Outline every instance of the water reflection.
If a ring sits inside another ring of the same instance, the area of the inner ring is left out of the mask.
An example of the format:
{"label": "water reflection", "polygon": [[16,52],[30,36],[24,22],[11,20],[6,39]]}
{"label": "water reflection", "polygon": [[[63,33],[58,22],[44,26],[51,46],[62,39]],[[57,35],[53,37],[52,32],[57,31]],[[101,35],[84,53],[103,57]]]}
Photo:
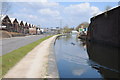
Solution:
{"label": "water reflection", "polygon": [[89,63],[94,69],[98,70],[100,74],[104,77],[105,80],[109,80],[109,78],[113,78],[118,79],[120,80],[120,61],[119,63],[120,59],[120,48],[113,47],[104,45],[105,44],[99,44],[87,42],[87,50],[89,57],[90,60]]}
{"label": "water reflection", "polygon": [[[55,44],[55,50],[57,62],[58,68],[59,73],[61,78],[101,78],[101,76],[98,72],[98,70],[91,68],[91,66],[87,63],[89,62],[89,58],[85,48],[86,46],[84,43],[79,40],[77,42],[76,37],[76,35],[70,35],[68,36],[63,36],[58,38]],[[73,45],[74,44],[76,45]],[[83,46],[84,45],[84,48]]]}
{"label": "water reflection", "polygon": [[65,41],[67,41],[72,37],[69,33],[68,35],[67,33],[66,37],[65,39],[64,37]]}

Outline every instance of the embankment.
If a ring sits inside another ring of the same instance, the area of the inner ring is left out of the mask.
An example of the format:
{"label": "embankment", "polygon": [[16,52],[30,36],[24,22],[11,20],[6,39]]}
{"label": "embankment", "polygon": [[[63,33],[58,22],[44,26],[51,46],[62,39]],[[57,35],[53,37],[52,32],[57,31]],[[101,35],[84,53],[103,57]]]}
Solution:
{"label": "embankment", "polygon": [[14,32],[9,32],[4,30],[0,30],[0,39],[5,38],[18,37],[23,36],[27,36],[25,34]]}

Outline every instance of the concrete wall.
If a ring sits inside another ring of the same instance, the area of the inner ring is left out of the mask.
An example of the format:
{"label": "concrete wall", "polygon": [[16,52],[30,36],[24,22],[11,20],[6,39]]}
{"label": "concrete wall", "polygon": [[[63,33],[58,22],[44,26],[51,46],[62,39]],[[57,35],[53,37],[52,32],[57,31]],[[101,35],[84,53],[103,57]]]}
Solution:
{"label": "concrete wall", "polygon": [[[108,46],[103,44],[99,44],[88,42],[87,45],[87,51],[89,58],[89,59],[92,61],[88,63],[94,68],[98,70],[99,72],[103,77],[104,78],[115,78],[119,80],[120,80],[120,61],[119,63],[120,57],[120,53],[119,55],[120,51],[120,48],[111,46]],[[106,79],[104,80],[108,80],[110,79]]]}
{"label": "concrete wall", "polygon": [[112,45],[119,46],[120,46],[120,6],[118,7],[113,9],[97,16],[92,18],[91,17],[91,22],[89,27],[88,30],[88,39],[90,39],[92,41],[101,42]]}

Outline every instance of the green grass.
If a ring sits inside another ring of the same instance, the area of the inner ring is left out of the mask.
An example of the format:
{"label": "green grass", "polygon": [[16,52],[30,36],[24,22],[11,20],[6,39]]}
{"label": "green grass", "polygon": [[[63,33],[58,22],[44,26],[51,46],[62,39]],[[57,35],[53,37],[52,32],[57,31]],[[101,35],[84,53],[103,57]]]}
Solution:
{"label": "green grass", "polygon": [[[0,63],[0,72],[2,69],[2,74],[0,74],[0,77],[4,76],[7,72],[9,70],[17,63],[29,52],[35,47],[43,41],[53,36],[47,36],[49,37],[45,37],[34,42],[22,47],[15,50],[2,56],[1,58],[0,56],[0,60],[2,60],[2,63]],[[12,46],[11,45],[11,47],[12,47]],[[1,69],[1,67],[2,67],[2,68]]]}

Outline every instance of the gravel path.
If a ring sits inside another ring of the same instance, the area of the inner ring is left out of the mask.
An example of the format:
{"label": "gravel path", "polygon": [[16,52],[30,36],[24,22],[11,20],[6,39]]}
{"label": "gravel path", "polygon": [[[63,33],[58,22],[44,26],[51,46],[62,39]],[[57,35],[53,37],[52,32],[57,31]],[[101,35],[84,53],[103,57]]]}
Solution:
{"label": "gravel path", "polygon": [[50,49],[50,45],[52,41],[57,37],[55,36],[52,37],[44,41],[36,47],[23,58],[19,63],[10,70],[8,72],[4,77],[5,78],[46,78],[47,73],[48,61],[49,54],[50,52],[49,53]]}

